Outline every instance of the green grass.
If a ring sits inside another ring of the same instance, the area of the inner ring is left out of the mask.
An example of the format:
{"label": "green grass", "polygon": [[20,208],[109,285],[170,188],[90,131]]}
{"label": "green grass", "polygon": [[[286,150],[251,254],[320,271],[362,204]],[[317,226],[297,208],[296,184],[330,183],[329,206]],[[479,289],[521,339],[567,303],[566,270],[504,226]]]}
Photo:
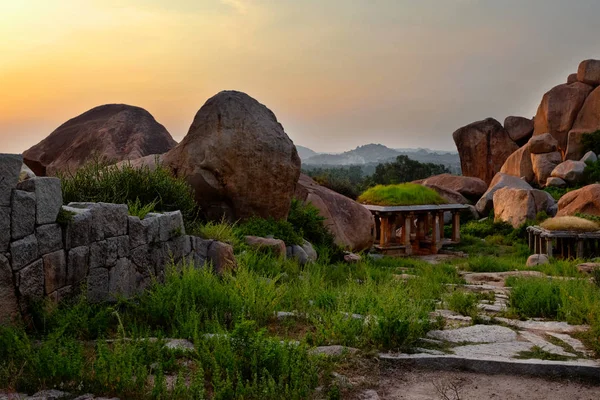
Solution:
{"label": "green grass", "polygon": [[465,316],[469,316],[474,317],[477,315],[477,310],[478,298],[475,294],[461,290],[455,290],[445,299],[448,309],[459,313]]}
{"label": "green grass", "polygon": [[186,223],[194,221],[198,212],[192,189],[184,179],[175,177],[165,168],[159,165],[154,169],[147,167],[135,168],[127,164],[120,167],[110,166],[97,160],[87,164],[74,173],[58,175],[62,182],[63,199],[65,203],[74,202],[101,202],[123,204],[139,204],[138,210],[153,203],[155,211],[171,211],[180,210]]}
{"label": "green grass", "polygon": [[409,183],[389,185],[377,185],[367,190],[359,196],[358,201],[364,204],[387,206],[405,206],[416,205],[439,204],[443,204],[447,203],[438,193],[431,189],[421,185]]}
{"label": "green grass", "polygon": [[574,357],[569,357],[548,352],[544,350],[537,346],[533,346],[530,351],[523,351],[519,352],[515,358],[520,359],[537,359],[555,361],[563,361],[572,360]]}

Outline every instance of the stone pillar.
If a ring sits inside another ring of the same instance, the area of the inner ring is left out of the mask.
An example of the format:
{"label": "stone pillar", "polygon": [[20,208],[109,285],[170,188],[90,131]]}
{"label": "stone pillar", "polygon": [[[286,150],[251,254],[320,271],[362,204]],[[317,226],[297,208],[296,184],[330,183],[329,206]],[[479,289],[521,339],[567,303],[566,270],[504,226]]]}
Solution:
{"label": "stone pillar", "polygon": [[440,247],[441,249],[441,242],[440,229],[439,218],[440,218],[438,213],[435,213],[434,222],[433,220],[432,229],[431,250],[432,254],[437,254],[439,250]]}
{"label": "stone pillar", "polygon": [[548,237],[546,239],[546,250],[548,258],[552,258],[553,256],[553,242],[552,238]]}
{"label": "stone pillar", "polygon": [[411,213],[404,217],[403,236],[403,244],[405,247],[405,253],[408,255],[412,254],[411,235],[411,229],[413,222],[413,214]]}
{"label": "stone pillar", "polygon": [[437,218],[439,226],[440,238],[443,239],[444,237],[444,212],[440,212],[437,214]]}
{"label": "stone pillar", "polygon": [[459,242],[460,240],[460,213],[453,211],[452,214],[452,238],[451,238],[453,242]]}

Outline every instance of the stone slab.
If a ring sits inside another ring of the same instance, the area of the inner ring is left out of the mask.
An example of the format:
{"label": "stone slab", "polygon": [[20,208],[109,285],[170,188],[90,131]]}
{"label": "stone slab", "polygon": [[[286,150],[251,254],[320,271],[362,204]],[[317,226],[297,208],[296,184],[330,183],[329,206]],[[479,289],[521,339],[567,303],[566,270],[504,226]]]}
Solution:
{"label": "stone slab", "polygon": [[11,208],[8,206],[0,206],[0,253],[6,252],[9,248],[10,243],[11,239]]}
{"label": "stone slab", "polygon": [[60,179],[52,177],[35,177],[19,183],[17,186],[18,189],[34,193],[37,202],[36,213],[36,224],[41,225],[55,222],[62,205],[63,201]]}
{"label": "stone slab", "polygon": [[11,242],[10,247],[11,261],[13,270],[19,270],[32,262],[38,258],[38,246],[36,237],[32,234],[22,239]]}
{"label": "stone slab", "polygon": [[17,185],[22,164],[23,164],[23,159],[21,155],[13,154],[6,154],[2,153],[0,156],[0,206],[9,206],[11,202],[12,191]]}
{"label": "stone slab", "polygon": [[489,343],[512,342],[517,340],[517,334],[512,329],[496,325],[475,325],[467,327],[450,330],[438,330],[428,332],[427,337],[439,340],[442,340],[453,343]]}
{"label": "stone slab", "polygon": [[36,228],[36,236],[38,243],[38,250],[40,255],[47,254],[58,250],[63,248],[62,230],[59,224],[53,223],[55,224],[49,224],[41,225]]}
{"label": "stone slab", "polygon": [[23,300],[28,301],[40,299],[44,296],[44,278],[43,263],[41,259],[39,259],[30,264],[19,271],[19,292]]}
{"label": "stone slab", "polygon": [[67,262],[65,252],[64,250],[59,250],[52,253],[47,254],[42,257],[43,263],[45,282],[45,293],[49,294],[67,285]]}
{"label": "stone slab", "polygon": [[11,206],[12,206],[11,219],[11,234],[12,240],[17,240],[34,233],[36,216],[36,199],[35,194],[20,190],[13,190]]}

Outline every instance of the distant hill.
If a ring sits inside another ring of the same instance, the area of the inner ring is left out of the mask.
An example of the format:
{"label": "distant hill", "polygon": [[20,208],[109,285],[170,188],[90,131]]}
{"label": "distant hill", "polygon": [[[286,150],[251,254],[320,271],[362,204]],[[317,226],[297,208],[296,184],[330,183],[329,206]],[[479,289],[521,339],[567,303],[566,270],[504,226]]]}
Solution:
{"label": "distant hill", "polygon": [[314,156],[318,154],[318,153],[309,148],[302,146],[296,145],[296,148],[300,159],[304,161],[304,160]]}
{"label": "distant hill", "polygon": [[305,158],[301,156],[303,167],[309,169],[317,167],[335,167],[357,165],[363,166],[368,170],[374,169],[378,163],[393,161],[398,155],[405,155],[414,160],[425,163],[432,163],[445,165],[454,173],[460,173],[460,160],[457,152],[436,151],[425,149],[392,149],[380,144],[367,144],[339,154],[318,154]]}

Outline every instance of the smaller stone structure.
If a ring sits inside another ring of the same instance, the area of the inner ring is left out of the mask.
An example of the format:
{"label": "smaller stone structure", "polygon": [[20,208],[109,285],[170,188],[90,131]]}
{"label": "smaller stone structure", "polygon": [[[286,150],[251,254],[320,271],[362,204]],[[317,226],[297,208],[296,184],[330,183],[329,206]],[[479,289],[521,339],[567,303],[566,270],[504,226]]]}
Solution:
{"label": "smaller stone structure", "polygon": [[[437,254],[443,245],[459,243],[460,239],[460,211],[468,208],[470,206],[457,204],[440,205],[394,206],[384,206],[364,205],[374,215],[376,224],[376,241],[375,248],[383,253],[391,255]],[[450,212],[452,216],[452,238],[444,238],[444,212]]]}
{"label": "smaller stone structure", "polygon": [[554,257],[566,259],[573,258],[582,259],[600,257],[600,231],[596,232],[553,231],[550,231],[539,226],[531,226],[527,228],[529,247],[532,254],[545,254],[550,258]]}

